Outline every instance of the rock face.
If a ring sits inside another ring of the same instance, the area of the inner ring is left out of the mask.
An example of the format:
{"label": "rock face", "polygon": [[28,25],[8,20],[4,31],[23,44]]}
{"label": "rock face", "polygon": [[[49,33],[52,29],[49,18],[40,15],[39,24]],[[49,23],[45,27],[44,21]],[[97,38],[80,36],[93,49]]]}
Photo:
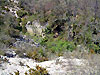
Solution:
{"label": "rock face", "polygon": [[43,37],[44,32],[43,34],[43,30],[46,28],[43,26],[41,26],[40,22],[38,20],[34,20],[36,21],[33,21],[31,25],[30,24],[29,20],[26,25],[26,28],[27,30],[31,35],[34,34],[42,35]]}
{"label": "rock face", "polygon": [[20,10],[21,10],[16,4],[20,3],[16,0],[9,0],[9,2],[11,2],[15,3],[15,6],[12,7],[10,6],[11,7],[5,6],[6,9],[7,7],[14,17],[15,16],[17,18],[19,18],[18,14],[17,16],[17,11]]}
{"label": "rock face", "polygon": [[[6,57],[6,59],[9,61],[5,63],[1,63],[0,71],[0,75],[10,75],[11,72],[13,75],[14,75],[14,72],[19,71],[20,75],[25,75],[24,73],[29,70],[29,67],[32,68],[33,68],[37,67],[35,66],[38,65],[47,69],[50,75],[96,75],[96,70],[94,65],[93,69],[90,65],[89,67],[89,62],[87,60],[83,59],[75,59],[77,58],[71,59],[60,57],[54,60],[42,62],[40,63],[38,63],[31,59],[25,58],[20,58],[14,57],[16,58],[10,58]],[[30,66],[28,67],[26,66]]]}
{"label": "rock face", "polygon": [[6,56],[10,58],[11,57],[15,57],[16,55],[17,54],[13,51],[8,51],[5,53],[5,57]]}
{"label": "rock face", "polygon": [[8,0],[17,4],[20,2],[16,0]]}

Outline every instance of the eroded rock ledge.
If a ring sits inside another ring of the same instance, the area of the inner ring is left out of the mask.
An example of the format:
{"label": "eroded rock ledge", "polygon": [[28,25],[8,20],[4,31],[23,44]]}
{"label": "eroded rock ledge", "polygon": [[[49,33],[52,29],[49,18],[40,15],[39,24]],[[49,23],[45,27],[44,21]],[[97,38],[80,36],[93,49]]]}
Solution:
{"label": "eroded rock ledge", "polygon": [[[16,57],[14,58],[10,58],[2,56],[1,55],[1,59],[5,59],[7,60],[6,62],[2,61],[0,65],[1,66],[0,69],[0,75],[9,75],[11,74],[9,73],[14,74],[14,72],[19,71],[20,75],[25,75],[24,73],[28,71],[29,69],[29,67],[31,68],[35,68],[37,64],[38,65],[42,67],[46,68],[50,75],[91,75],[89,74],[95,75],[97,73],[96,66],[95,66],[92,68],[87,60],[83,59],[78,59],[76,58],[72,59],[61,57],[57,58],[54,60],[47,61],[39,63],[34,61],[34,60],[27,58],[20,58]],[[28,67],[26,66],[30,66]]]}

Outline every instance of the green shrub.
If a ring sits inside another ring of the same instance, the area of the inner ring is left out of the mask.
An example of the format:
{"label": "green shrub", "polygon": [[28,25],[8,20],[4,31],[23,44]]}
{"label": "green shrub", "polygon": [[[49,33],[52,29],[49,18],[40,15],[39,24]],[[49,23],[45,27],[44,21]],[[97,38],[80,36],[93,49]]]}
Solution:
{"label": "green shrub", "polygon": [[5,0],[0,0],[0,6],[5,6],[9,4],[9,2]]}
{"label": "green shrub", "polygon": [[93,50],[97,53],[100,49],[100,47],[95,44],[91,43],[92,44],[88,44],[88,48],[91,50]]}
{"label": "green shrub", "polygon": [[12,28],[8,30],[8,34],[12,37],[16,37],[14,38],[19,37],[19,32],[20,34],[19,30]]}
{"label": "green shrub", "polygon": [[7,11],[8,13],[10,10],[8,8],[2,7],[2,9]]}
{"label": "green shrub", "polygon": [[75,48],[75,46],[73,42],[63,41],[64,40],[59,40],[53,41],[55,40],[49,41],[45,40],[47,41],[46,43],[44,39],[44,42],[41,43],[44,43],[46,45],[47,49],[48,49],[55,53],[56,52],[71,51],[73,51]]}
{"label": "green shrub", "polygon": [[26,20],[28,21],[32,21],[38,18],[38,15],[36,14],[32,14],[34,15],[29,15]]}
{"label": "green shrub", "polygon": [[62,55],[62,53],[62,52],[67,51],[72,51],[76,48],[74,42],[69,42],[65,40],[64,41],[62,36],[58,36],[57,38],[52,37],[55,35],[53,34],[47,34],[47,36],[41,40],[40,44],[43,46],[45,46],[48,51],[51,52],[55,53],[59,52],[57,53],[61,52],[61,54],[58,55]]}
{"label": "green shrub", "polygon": [[34,34],[34,36],[32,36],[32,37],[35,42],[40,43],[41,42],[43,38],[39,35],[38,34]]}
{"label": "green shrub", "polygon": [[39,17],[39,20],[42,25],[46,22],[48,21],[47,17]]}
{"label": "green shrub", "polygon": [[25,26],[22,26],[22,31],[24,34],[28,31],[27,30]]}
{"label": "green shrub", "polygon": [[41,45],[45,45],[48,40],[48,38],[46,37],[42,39],[40,43]]}
{"label": "green shrub", "polygon": [[50,27],[48,27],[45,29],[45,33],[48,34],[49,33],[50,35],[51,31]]}
{"label": "green shrub", "polygon": [[19,17],[22,17],[28,14],[27,13],[25,10],[20,10],[18,11],[17,12],[17,13]]}
{"label": "green shrub", "polygon": [[21,18],[17,18],[17,22],[20,23],[21,22]]}
{"label": "green shrub", "polygon": [[49,60],[48,59],[45,52],[40,48],[33,48],[35,49],[27,52],[27,56],[39,62],[45,61]]}
{"label": "green shrub", "polygon": [[29,20],[31,22],[35,20],[36,18],[37,20],[37,14],[33,14],[35,15],[27,15],[27,18],[23,18],[21,19],[22,23],[22,25],[25,25]]}

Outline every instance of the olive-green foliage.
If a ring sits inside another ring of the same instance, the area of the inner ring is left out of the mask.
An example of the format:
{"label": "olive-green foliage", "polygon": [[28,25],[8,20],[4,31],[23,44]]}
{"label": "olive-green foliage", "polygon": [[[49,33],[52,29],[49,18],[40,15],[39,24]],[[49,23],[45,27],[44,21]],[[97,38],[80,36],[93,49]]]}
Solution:
{"label": "olive-green foliage", "polygon": [[22,31],[24,34],[28,31],[27,30],[25,26],[22,26]]}
{"label": "olive-green foliage", "polygon": [[27,56],[39,62],[45,61],[49,60],[48,59],[45,52],[44,52],[42,48],[34,48],[34,50],[31,50],[26,52]]}
{"label": "olive-green foliage", "polygon": [[17,13],[19,17],[22,17],[28,14],[27,13],[25,10],[20,10],[18,11],[17,12]]}
{"label": "olive-green foliage", "polygon": [[[8,34],[9,35],[12,37],[14,36],[14,37],[19,35],[19,30],[23,29],[20,27],[22,26],[20,26],[18,21],[16,17],[14,17],[10,14],[5,14],[4,18],[5,22],[4,26],[5,26],[6,31]],[[14,34],[13,35],[13,33],[14,33]]]}
{"label": "olive-green foliage", "polygon": [[14,41],[15,43],[14,39],[8,36],[6,38],[2,38],[0,39],[0,43],[5,44],[7,46],[11,45]]}
{"label": "olive-green foliage", "polygon": [[43,38],[39,35],[37,34],[36,36],[36,33],[33,37],[33,40],[38,43],[40,43]]}
{"label": "olive-green foliage", "polygon": [[27,21],[32,21],[38,18],[38,14],[31,14],[33,15],[29,15],[26,20]]}
{"label": "olive-green foliage", "polygon": [[4,6],[10,4],[5,0],[0,0],[0,6]]}
{"label": "olive-green foliage", "polygon": [[3,18],[4,17],[0,15],[0,26],[4,24]]}
{"label": "olive-green foliage", "polygon": [[43,45],[45,45],[47,48],[48,49],[55,53],[56,52],[70,51],[73,51],[75,48],[74,42],[69,42],[61,39],[55,38],[57,39],[53,38],[48,37],[50,38],[45,37],[41,42],[40,44]]}
{"label": "olive-green foliage", "polygon": [[2,10],[6,10],[7,12],[11,11],[9,9],[2,6]]}
{"label": "olive-green foliage", "polygon": [[50,34],[51,32],[51,28],[49,27],[48,26],[45,30],[46,35],[47,34]]}
{"label": "olive-green foliage", "polygon": [[70,42],[58,40],[57,41],[47,42],[47,45],[48,49],[54,52],[58,52],[67,51],[68,50],[69,51],[73,51],[75,48],[75,46],[73,42]]}
{"label": "olive-green foliage", "polygon": [[19,30],[17,30],[12,28],[8,30],[8,34],[12,37],[19,37]]}
{"label": "olive-green foliage", "polygon": [[31,68],[27,71],[29,72],[25,72],[25,75],[49,75],[48,71],[44,68],[41,67],[37,65],[36,68],[37,69],[33,69]]}
{"label": "olive-green foliage", "polygon": [[[14,71],[15,75],[20,75],[19,71],[15,72]],[[12,74],[11,73],[11,75],[12,75]]]}
{"label": "olive-green foliage", "polygon": [[0,50],[0,55],[4,55],[6,53],[2,50]]}
{"label": "olive-green foliage", "polygon": [[48,40],[48,38],[46,37],[42,39],[40,43],[42,45],[46,45],[46,43]]}
{"label": "olive-green foliage", "polygon": [[93,50],[98,53],[100,51],[100,47],[98,45],[91,43],[92,44],[88,44],[89,49],[92,50]]}
{"label": "olive-green foliage", "polygon": [[21,21],[21,18],[17,18],[18,25]]}
{"label": "olive-green foliage", "polygon": [[[40,67],[41,66],[36,65],[36,69],[31,68],[27,71],[29,72],[25,72],[25,75],[49,75],[48,71],[44,68]],[[15,72],[14,71],[15,75],[20,75],[19,71]],[[12,74],[11,73],[11,75],[12,75]]]}
{"label": "olive-green foliage", "polygon": [[36,19],[38,19],[38,14],[34,14],[30,15],[27,15],[27,18],[22,18],[22,23],[25,24],[29,21],[31,22],[35,20]]}
{"label": "olive-green foliage", "polygon": [[3,46],[3,44],[7,46],[8,47],[9,45],[13,45],[11,44],[16,40],[13,38],[19,37],[19,34],[22,28],[21,27],[19,24],[19,23],[16,18],[9,13],[7,13],[2,16],[0,16],[0,42]]}
{"label": "olive-green foliage", "polygon": [[42,17],[44,16],[40,17],[38,15],[39,19],[39,20],[41,24],[41,25],[45,25],[43,24],[48,21],[48,17]]}

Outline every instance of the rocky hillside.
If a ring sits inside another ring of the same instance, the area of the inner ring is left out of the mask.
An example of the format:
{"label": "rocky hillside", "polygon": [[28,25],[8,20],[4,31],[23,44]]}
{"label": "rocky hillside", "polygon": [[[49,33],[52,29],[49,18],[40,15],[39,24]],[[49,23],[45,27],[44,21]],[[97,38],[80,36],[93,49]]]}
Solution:
{"label": "rocky hillside", "polygon": [[45,0],[1,0],[0,3],[0,75],[62,75],[100,75],[100,45],[100,16],[100,12],[99,14],[100,7],[99,5],[100,1],[98,0],[83,0],[85,1],[79,0],[81,1],[75,0]]}

